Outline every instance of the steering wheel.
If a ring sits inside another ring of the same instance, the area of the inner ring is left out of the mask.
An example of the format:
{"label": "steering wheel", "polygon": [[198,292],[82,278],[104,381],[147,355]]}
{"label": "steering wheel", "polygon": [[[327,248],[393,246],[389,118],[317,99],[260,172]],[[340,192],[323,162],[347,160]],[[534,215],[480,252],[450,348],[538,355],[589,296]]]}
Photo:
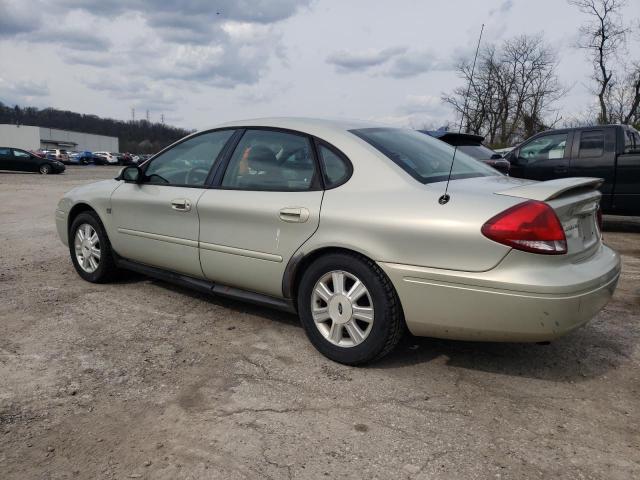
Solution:
{"label": "steering wheel", "polygon": [[205,181],[209,173],[209,170],[200,167],[196,167],[188,171],[186,177],[185,182],[187,185],[200,184],[204,184]]}

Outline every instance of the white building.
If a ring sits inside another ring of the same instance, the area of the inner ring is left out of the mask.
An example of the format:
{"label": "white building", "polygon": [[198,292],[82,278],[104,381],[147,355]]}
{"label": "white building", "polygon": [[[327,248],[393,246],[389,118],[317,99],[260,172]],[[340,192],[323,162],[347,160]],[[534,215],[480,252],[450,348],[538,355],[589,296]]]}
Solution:
{"label": "white building", "polygon": [[0,124],[0,147],[13,147],[27,150],[50,149],[63,149],[73,151],[98,151],[119,152],[119,142],[117,137],[113,137],[79,132],[55,129],[43,127],[7,124]]}

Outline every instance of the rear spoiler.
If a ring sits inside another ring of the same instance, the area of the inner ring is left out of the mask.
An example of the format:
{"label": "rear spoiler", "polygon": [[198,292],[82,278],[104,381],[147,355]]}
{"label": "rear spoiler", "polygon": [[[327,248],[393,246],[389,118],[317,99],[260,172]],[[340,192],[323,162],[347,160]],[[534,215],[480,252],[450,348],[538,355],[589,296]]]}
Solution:
{"label": "rear spoiler", "polygon": [[603,179],[599,178],[585,177],[573,177],[571,178],[564,178],[532,183],[521,186],[510,188],[506,190],[495,192],[496,194],[524,198],[533,200],[546,201],[556,198],[570,190],[579,189],[596,189],[603,183]]}

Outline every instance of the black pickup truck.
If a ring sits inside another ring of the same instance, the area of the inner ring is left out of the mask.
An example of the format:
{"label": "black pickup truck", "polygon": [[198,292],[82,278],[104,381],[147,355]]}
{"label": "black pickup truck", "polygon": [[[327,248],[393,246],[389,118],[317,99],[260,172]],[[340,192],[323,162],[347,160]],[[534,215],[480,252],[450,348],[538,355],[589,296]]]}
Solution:
{"label": "black pickup truck", "polygon": [[540,133],[528,139],[504,157],[511,162],[510,176],[514,177],[538,180],[547,180],[565,177],[599,177],[605,181],[600,188],[603,196],[601,203],[603,213],[622,215],[640,215],[640,134],[634,128],[624,125],[608,125],[604,126],[585,127],[553,130]]}

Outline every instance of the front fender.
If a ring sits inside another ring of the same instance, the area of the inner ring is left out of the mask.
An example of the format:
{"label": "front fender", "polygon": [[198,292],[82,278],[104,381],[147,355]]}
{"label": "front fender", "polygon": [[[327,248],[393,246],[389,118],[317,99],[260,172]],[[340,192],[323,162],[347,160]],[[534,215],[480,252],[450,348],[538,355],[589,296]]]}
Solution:
{"label": "front fender", "polygon": [[108,236],[112,229],[111,204],[111,196],[122,182],[111,179],[84,185],[73,189],[65,194],[58,204],[55,214],[56,227],[60,238],[63,244],[68,246],[69,243],[68,232],[72,219],[81,211],[92,210],[96,212],[106,230]]}

